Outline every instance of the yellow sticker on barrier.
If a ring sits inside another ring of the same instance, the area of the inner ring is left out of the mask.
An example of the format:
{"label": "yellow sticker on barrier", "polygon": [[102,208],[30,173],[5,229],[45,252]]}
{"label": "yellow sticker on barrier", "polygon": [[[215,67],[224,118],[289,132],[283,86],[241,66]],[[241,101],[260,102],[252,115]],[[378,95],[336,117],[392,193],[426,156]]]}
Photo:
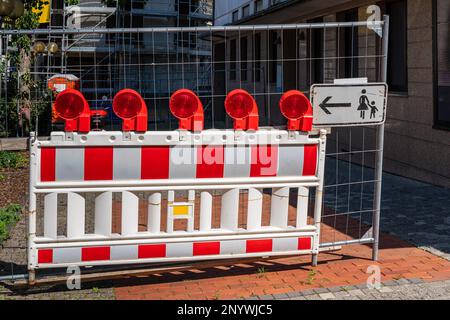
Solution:
{"label": "yellow sticker on barrier", "polygon": [[173,215],[178,216],[189,215],[189,205],[173,205]]}

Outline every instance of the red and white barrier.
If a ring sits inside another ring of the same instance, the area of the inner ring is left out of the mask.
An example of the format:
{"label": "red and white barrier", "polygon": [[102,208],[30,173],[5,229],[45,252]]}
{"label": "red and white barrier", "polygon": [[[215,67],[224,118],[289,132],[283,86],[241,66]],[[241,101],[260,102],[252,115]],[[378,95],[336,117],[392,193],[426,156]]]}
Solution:
{"label": "red and white barrier", "polygon": [[[258,110],[254,99],[244,90],[235,90],[227,96],[226,111],[234,119],[234,130],[203,130],[203,108],[199,98],[190,90],[179,90],[171,97],[170,108],[180,122],[180,130],[166,132],[147,132],[147,110],[145,102],[137,92],[130,90],[121,90],[114,99],[114,112],[123,119],[123,132],[86,132],[86,117],[90,116],[89,107],[81,94],[66,90],[58,96],[57,110],[66,122],[66,132],[53,132],[49,140],[31,139],[29,266],[30,274],[36,269],[76,265],[97,265],[200,260],[302,254],[318,255],[326,131],[311,131],[309,119],[310,106],[300,92],[290,92],[281,104],[282,112],[289,120],[288,130],[258,127]],[[289,217],[291,211],[290,201],[294,195],[297,203],[294,222]],[[315,189],[315,204],[313,214],[309,205],[311,188]],[[43,217],[43,229],[38,232],[36,225],[38,211]],[[143,208],[145,208],[146,221],[144,230],[139,227]],[[63,221],[61,205],[66,207]],[[180,221],[185,224],[180,231]]]}

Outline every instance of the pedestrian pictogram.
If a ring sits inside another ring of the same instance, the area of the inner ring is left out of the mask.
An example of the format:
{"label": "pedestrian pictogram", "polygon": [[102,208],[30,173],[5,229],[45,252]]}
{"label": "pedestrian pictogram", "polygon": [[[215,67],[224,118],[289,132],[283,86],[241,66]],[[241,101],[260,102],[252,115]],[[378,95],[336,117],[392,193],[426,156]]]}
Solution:
{"label": "pedestrian pictogram", "polygon": [[367,83],[365,84],[321,84],[313,85],[311,89],[311,102],[313,106],[313,122],[314,126],[338,126],[379,124],[385,122],[385,113],[387,98],[387,85],[383,83]]}

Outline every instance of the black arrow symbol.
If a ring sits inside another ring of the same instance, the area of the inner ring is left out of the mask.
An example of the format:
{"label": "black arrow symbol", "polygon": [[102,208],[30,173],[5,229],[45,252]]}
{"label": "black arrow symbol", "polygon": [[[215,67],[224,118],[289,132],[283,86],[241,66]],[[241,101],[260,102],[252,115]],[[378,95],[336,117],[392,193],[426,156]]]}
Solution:
{"label": "black arrow symbol", "polygon": [[331,115],[331,112],[327,109],[330,108],[336,108],[351,107],[351,103],[328,103],[332,98],[333,97],[329,96],[319,105],[322,110],[327,114]]}

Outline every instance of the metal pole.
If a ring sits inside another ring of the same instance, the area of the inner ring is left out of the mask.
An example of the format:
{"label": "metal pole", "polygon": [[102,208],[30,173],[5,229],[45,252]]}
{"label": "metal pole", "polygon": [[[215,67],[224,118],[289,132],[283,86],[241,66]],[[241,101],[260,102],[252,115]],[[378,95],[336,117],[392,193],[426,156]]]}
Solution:
{"label": "metal pole", "polygon": [[[376,132],[377,136],[377,152],[375,166],[375,178],[376,182],[375,185],[374,204],[373,227],[373,234],[374,240],[372,254],[372,258],[374,261],[378,261],[379,241],[379,229],[380,223],[381,201],[382,185],[383,163],[384,134],[385,128],[384,123],[378,127]],[[382,49],[383,53],[381,75],[381,81],[386,83],[387,79],[388,46],[389,44],[389,15],[384,16]]]}
{"label": "metal pole", "polygon": [[326,148],[327,130],[323,129],[320,132],[319,158],[319,165],[318,172],[319,184],[316,190],[314,212],[314,223],[316,230],[317,239],[314,244],[314,251],[312,255],[312,265],[317,267],[318,261],[319,247],[320,237],[320,233],[322,217],[323,197],[324,178],[325,164],[326,152]]}

